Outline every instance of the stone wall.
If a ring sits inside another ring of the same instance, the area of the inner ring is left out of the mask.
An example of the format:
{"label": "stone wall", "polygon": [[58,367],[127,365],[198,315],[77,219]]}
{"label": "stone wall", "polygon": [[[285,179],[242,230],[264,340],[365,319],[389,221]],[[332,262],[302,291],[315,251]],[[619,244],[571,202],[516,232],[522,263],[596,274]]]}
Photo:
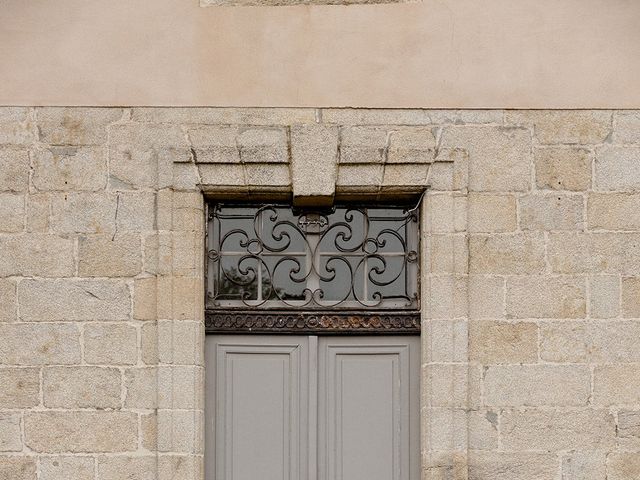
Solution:
{"label": "stone wall", "polygon": [[203,293],[204,195],[235,199],[292,197],[299,203],[351,198],[388,198],[430,187],[423,201],[423,310],[422,443],[423,479],[520,480],[632,480],[640,477],[640,113],[628,111],[452,111],[416,110],[153,108],[2,108],[0,113],[0,479],[37,480],[203,479]]}

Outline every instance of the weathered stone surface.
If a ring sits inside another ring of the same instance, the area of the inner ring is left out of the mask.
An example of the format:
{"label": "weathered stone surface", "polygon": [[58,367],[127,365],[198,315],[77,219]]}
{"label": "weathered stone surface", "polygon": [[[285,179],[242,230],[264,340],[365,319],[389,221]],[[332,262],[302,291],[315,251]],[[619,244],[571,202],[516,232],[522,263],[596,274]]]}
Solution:
{"label": "weathered stone surface", "polygon": [[37,109],[36,113],[40,141],[54,145],[98,145],[106,142],[108,133],[107,129],[108,125],[119,120],[123,115],[122,109],[116,108],[93,108],[79,107],[75,108],[63,107],[48,107]]}
{"label": "weathered stone surface", "polygon": [[248,164],[244,166],[247,185],[251,187],[266,187],[273,186],[288,187],[291,185],[290,170],[287,165],[259,164]]}
{"label": "weathered stone surface", "polygon": [[[175,321],[159,321],[157,327],[158,342],[159,350],[158,349],[159,362],[167,364],[198,365],[203,365],[204,358],[204,331],[203,324],[200,322],[181,320]],[[162,348],[170,345],[172,348]]]}
{"label": "weathered stone surface", "polygon": [[49,231],[50,221],[50,210],[51,198],[48,193],[31,193],[26,198],[26,231],[36,233],[45,233]]}
{"label": "weathered stone surface", "polygon": [[399,128],[394,128],[390,133],[389,144],[387,156],[388,163],[405,163],[414,164],[433,163],[436,153],[436,142],[435,137],[431,128],[411,127],[403,127]]}
{"label": "weathered stone surface", "polygon": [[468,196],[468,228],[469,232],[508,232],[516,229],[517,218],[515,197],[511,195],[475,194],[473,193]]}
{"label": "weathered stone surface", "polygon": [[589,297],[590,307],[590,313],[593,318],[612,318],[618,316],[620,309],[620,278],[616,276],[598,275],[590,278],[590,293]]}
{"label": "weathered stone surface", "polygon": [[43,369],[43,383],[44,405],[50,408],[118,408],[121,404],[121,376],[119,370],[115,368],[78,367],[52,367]]}
{"label": "weathered stone surface", "polygon": [[469,239],[470,261],[470,273],[505,274],[530,274],[543,273],[545,269],[545,252],[543,236],[538,234],[505,234],[501,235],[471,235]]}
{"label": "weathered stone surface", "polygon": [[102,480],[157,480],[157,460],[155,456],[135,457],[118,456],[116,457],[100,457],[97,462],[98,479]]}
{"label": "weathered stone surface", "polygon": [[540,326],[540,353],[543,360],[552,362],[593,363],[640,362],[640,351],[637,347],[637,339],[640,334],[640,322],[632,321],[619,321],[603,322],[599,321],[579,322],[562,322],[546,322]]}
{"label": "weathered stone surface", "polygon": [[580,273],[640,275],[640,234],[634,233],[620,233],[616,234],[606,233],[549,233],[548,256],[550,264],[554,272],[571,274]]}
{"label": "weathered stone surface", "polygon": [[472,450],[495,450],[498,446],[498,413],[492,410],[470,411],[468,418],[468,448]]}
{"label": "weathered stone surface", "polygon": [[535,135],[539,142],[545,144],[601,144],[611,132],[612,126],[612,113],[608,111],[593,110],[589,111],[579,110],[515,110],[506,112],[505,119],[507,123],[532,126]]}
{"label": "weathered stone surface", "polygon": [[583,197],[579,195],[549,194],[537,195],[529,195],[518,199],[519,211],[519,219],[520,225],[523,230],[541,230],[545,231],[560,230],[584,230],[584,218]]}
{"label": "weathered stone surface", "polygon": [[635,452],[616,452],[608,455],[607,464],[607,480],[635,480],[640,478],[640,456]]}
{"label": "weathered stone surface", "polygon": [[17,305],[16,284],[14,280],[6,279],[0,279],[0,322],[14,322],[17,318]]}
{"label": "weathered stone surface", "polygon": [[0,276],[30,276],[53,277],[65,277],[74,275],[73,239],[55,235],[41,234],[29,234],[0,237],[0,256],[3,260],[0,264]]}
{"label": "weathered stone surface", "polygon": [[377,192],[382,182],[384,169],[383,165],[371,165],[373,164],[356,165],[342,164],[338,166],[338,173],[336,183],[336,188],[338,192],[350,188],[357,187],[358,194],[366,191]]}
{"label": "weathered stone surface", "polygon": [[142,447],[147,450],[151,451],[155,451],[157,447],[157,417],[156,413],[149,413],[151,414],[141,415],[141,430],[140,434],[142,439]]}
{"label": "weathered stone surface", "polygon": [[[114,145],[109,148],[109,185],[112,190],[125,190],[156,187],[158,180],[158,175],[159,153],[148,146],[135,146],[126,144],[124,145]],[[168,149],[164,156],[173,156],[173,149]]]}
{"label": "weathered stone surface", "polygon": [[13,148],[0,148],[0,191],[22,192],[28,189],[29,169],[29,158],[26,150]]}
{"label": "weathered stone surface", "polygon": [[188,366],[182,366],[164,367],[158,367],[158,408],[193,409],[203,409],[201,392],[204,392],[204,369],[200,367]]}
{"label": "weathered stone surface", "polygon": [[338,138],[338,128],[322,125],[305,125],[291,127],[291,167],[293,187],[294,204],[303,205],[311,204],[322,205],[331,203],[334,197],[337,172]]}
{"label": "weathered stone surface", "polygon": [[188,107],[181,108],[171,107],[145,107],[143,108],[133,108],[132,117],[134,121],[157,123],[195,124],[214,124],[269,125],[286,125],[316,123],[316,110],[312,108],[235,108],[201,107],[196,108]]}
{"label": "weathered stone surface", "polygon": [[640,231],[640,194],[608,193],[591,193],[588,198],[587,210],[588,228],[592,229]]}
{"label": "weathered stone surface", "polygon": [[608,146],[597,150],[596,154],[595,165],[594,190],[605,190],[635,191],[640,189],[640,169],[637,167],[640,160],[640,147],[636,146],[630,147]]}
{"label": "weathered stone surface", "polygon": [[640,365],[636,364],[622,365],[612,365],[596,366],[594,376],[594,387],[593,404],[600,405],[636,404],[640,394]]}
{"label": "weathered stone surface", "polygon": [[39,369],[35,368],[0,368],[0,384],[2,387],[0,390],[0,408],[8,408],[12,409],[23,408],[28,408],[36,406],[40,403],[40,390]]}
{"label": "weathered stone surface", "polygon": [[25,219],[25,197],[22,195],[10,193],[0,193],[0,233],[13,233],[22,231],[24,229]]}
{"label": "weathered stone surface", "polygon": [[3,480],[37,480],[36,462],[36,457],[16,456],[0,456],[0,478]]}
{"label": "weathered stone surface", "polygon": [[156,227],[156,194],[148,192],[120,192],[117,198],[117,209],[116,228],[118,233],[123,232],[130,232],[153,231]]}
{"label": "weathered stone surface", "polygon": [[202,411],[176,410],[159,410],[157,414],[158,422],[158,451],[163,452],[188,453],[202,453],[204,445],[204,431],[203,433],[204,420]]}
{"label": "weathered stone surface", "polygon": [[423,353],[423,358],[427,358],[430,362],[466,362],[468,358],[468,328],[467,321],[463,320],[430,320],[423,328],[424,335],[428,335],[432,338],[437,338],[438,342],[433,342],[427,347]]}
{"label": "weathered stone surface", "polygon": [[467,413],[462,409],[438,408],[429,408],[427,419],[428,424],[427,429],[428,434],[426,441],[434,451],[461,451],[466,449],[467,442]]}
{"label": "weathered stone surface", "polygon": [[140,278],[135,280],[134,285],[133,314],[133,318],[139,320],[155,320],[157,317],[157,285],[155,277],[147,277],[145,278]]}
{"label": "weathered stone surface", "polygon": [[33,155],[33,165],[32,184],[37,191],[96,191],[105,188],[107,182],[106,159],[106,152],[101,148],[68,146],[70,147],[52,147],[35,151]]}
{"label": "weathered stone surface", "polygon": [[622,312],[624,317],[629,318],[640,318],[640,277],[628,277],[622,279]]}
{"label": "weathered stone surface", "polygon": [[473,191],[526,191],[530,189],[531,137],[529,130],[519,128],[493,127],[453,127],[445,128],[442,134],[441,147],[448,148],[463,148],[469,153],[469,189]]}
{"label": "weathered stone surface", "polygon": [[[188,133],[191,144],[194,149],[195,155],[194,160],[198,163],[240,163],[240,154],[238,132],[238,128],[231,126],[199,126],[188,129]],[[253,154],[257,153],[254,149]]]}
{"label": "weathered stone surface", "polygon": [[507,279],[506,308],[508,317],[515,318],[583,318],[586,314],[586,290],[585,279],[581,277],[552,277],[539,275],[541,276],[517,277]]}
{"label": "weathered stone surface", "polygon": [[465,380],[467,376],[467,367],[463,364],[432,364],[428,369],[424,369],[424,382],[431,387],[428,401],[430,406],[437,407],[451,407],[462,408],[466,406],[468,390]]}
{"label": "weathered stone surface", "polygon": [[130,233],[119,233],[115,235],[100,235],[80,236],[78,244],[78,256],[79,262],[78,271],[81,276],[115,277],[134,276],[142,271],[142,260],[141,239],[139,235]]}
{"label": "weathered stone surface", "polygon": [[185,133],[179,125],[175,125],[151,123],[128,123],[124,124],[117,124],[110,127],[109,143],[112,145],[131,145],[140,146],[145,148],[156,147],[165,147],[172,148],[189,146]]}
{"label": "weathered stone surface", "polygon": [[76,364],[80,362],[81,356],[79,337],[79,331],[75,325],[67,324],[0,324],[0,364],[21,365]]}
{"label": "weathered stone surface", "polygon": [[541,189],[580,191],[587,190],[591,184],[592,171],[591,167],[593,154],[588,149],[569,147],[546,147],[534,149],[534,155],[536,186]]}
{"label": "weathered stone surface", "polygon": [[55,411],[47,412],[27,412],[24,417],[25,445],[37,452],[50,453],[117,452],[133,451],[137,449],[137,414],[129,412],[107,411],[69,411],[65,412]]}
{"label": "weathered stone surface", "polygon": [[40,480],[94,480],[94,459],[90,457],[65,456],[40,457]]}
{"label": "weathered stone surface", "polygon": [[517,363],[535,363],[538,359],[538,329],[536,323],[522,322],[514,323],[490,321],[471,321],[469,329],[469,359],[484,364]]}
{"label": "weathered stone surface", "polygon": [[468,277],[469,299],[469,317],[472,319],[478,319],[482,318],[493,319],[501,318],[505,316],[504,308],[505,282],[503,278],[490,276],[472,275]]}
{"label": "weathered stone surface", "polygon": [[507,410],[502,413],[501,418],[502,446],[507,450],[515,451],[528,450],[551,451],[555,450],[586,449],[592,450],[613,448],[615,444],[615,419],[611,413],[605,410],[584,410],[558,411],[527,409],[525,410]]}
{"label": "weathered stone surface", "polygon": [[640,443],[640,411],[620,411],[618,414],[618,421],[617,436],[622,439],[634,439]]}
{"label": "weathered stone surface", "polygon": [[555,454],[542,454],[523,452],[483,452],[470,454],[468,480],[556,480],[558,473],[558,461]]}
{"label": "weathered stone surface", "polygon": [[20,305],[20,318],[25,321],[124,320],[128,320],[130,312],[130,295],[128,287],[124,281],[112,280],[94,280],[24,279],[18,286],[18,297]]}
{"label": "weathered stone surface", "polygon": [[88,364],[111,365],[129,365],[137,363],[138,356],[137,351],[137,336],[136,329],[128,325],[102,323],[86,325],[84,333],[85,349],[85,359]]}
{"label": "weathered stone surface", "polygon": [[155,365],[158,361],[158,328],[156,322],[149,322],[144,324],[141,330],[141,337],[142,361],[147,365]]}
{"label": "weathered stone surface", "polygon": [[615,113],[615,124],[613,132],[613,139],[615,143],[640,143],[640,112],[636,111],[621,111]]}
{"label": "weathered stone surface", "polygon": [[388,146],[389,134],[386,128],[355,126],[353,127],[345,127],[340,130],[339,163],[344,164],[362,164],[381,163],[385,161]]}
{"label": "weathered stone surface", "polygon": [[240,130],[237,139],[239,149],[240,161],[245,162],[274,163],[284,163],[288,162],[288,144],[287,133],[284,128],[262,128],[253,127]]}
{"label": "weathered stone surface", "polygon": [[429,169],[429,165],[403,164],[388,164],[384,167],[382,184],[383,186],[400,187],[399,190],[405,190],[409,187],[426,187]]}
{"label": "weathered stone surface", "polygon": [[204,463],[202,457],[197,456],[175,455],[163,455],[158,457],[158,480],[184,480],[204,478]]}
{"label": "weathered stone surface", "polygon": [[563,458],[561,467],[562,471],[562,480],[605,480],[606,476],[606,458],[604,453],[600,451],[573,451]]}
{"label": "weathered stone surface", "polygon": [[137,409],[153,409],[157,408],[157,388],[158,382],[157,377],[158,375],[157,370],[154,366],[153,368],[135,368],[126,370],[124,379],[125,397],[125,407]]}
{"label": "weathered stone surface", "polygon": [[491,406],[586,406],[589,397],[591,377],[589,368],[585,366],[543,365],[507,365],[503,366],[493,366],[486,369],[484,383],[486,403]]}
{"label": "weathered stone surface", "polygon": [[35,138],[34,126],[31,116],[30,109],[25,107],[2,107],[2,112],[0,112],[0,144],[27,145],[32,144]]}
{"label": "weathered stone surface", "polygon": [[21,415],[18,413],[0,413],[0,452],[17,452],[23,449],[21,438]]}
{"label": "weathered stone surface", "polygon": [[53,230],[62,233],[113,233],[115,228],[116,208],[116,196],[105,193],[68,193],[70,194],[52,196],[52,215],[51,220]]}

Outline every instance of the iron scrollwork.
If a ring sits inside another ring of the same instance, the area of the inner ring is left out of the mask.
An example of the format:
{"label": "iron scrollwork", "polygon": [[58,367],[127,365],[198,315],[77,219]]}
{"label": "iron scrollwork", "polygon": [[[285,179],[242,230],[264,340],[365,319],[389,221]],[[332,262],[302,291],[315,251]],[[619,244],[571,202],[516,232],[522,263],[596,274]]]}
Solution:
{"label": "iron scrollwork", "polygon": [[207,308],[216,308],[324,310],[331,309],[388,310],[418,310],[418,274],[419,252],[417,229],[418,217],[417,208],[387,207],[374,208],[338,207],[323,212],[295,211],[289,206],[271,205],[250,208],[216,204],[211,207],[209,217],[208,276]]}

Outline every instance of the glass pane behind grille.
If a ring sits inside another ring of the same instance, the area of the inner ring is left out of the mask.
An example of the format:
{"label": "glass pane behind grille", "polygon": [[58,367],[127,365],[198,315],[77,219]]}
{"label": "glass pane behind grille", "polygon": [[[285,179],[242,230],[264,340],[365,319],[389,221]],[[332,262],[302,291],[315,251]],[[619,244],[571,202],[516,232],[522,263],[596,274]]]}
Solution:
{"label": "glass pane behind grille", "polygon": [[418,308],[418,272],[419,264],[418,213],[416,209],[402,207],[372,208],[344,206],[325,212],[294,211],[290,206],[270,205],[259,207],[240,207],[215,204],[210,207],[208,234],[208,281],[207,308],[324,309],[337,307],[349,309],[401,309],[414,310]]}

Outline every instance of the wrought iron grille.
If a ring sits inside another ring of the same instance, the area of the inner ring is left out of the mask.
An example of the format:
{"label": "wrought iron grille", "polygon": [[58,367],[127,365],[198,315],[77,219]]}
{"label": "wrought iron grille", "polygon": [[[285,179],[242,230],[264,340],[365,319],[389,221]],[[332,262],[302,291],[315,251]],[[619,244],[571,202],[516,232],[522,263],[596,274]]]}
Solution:
{"label": "wrought iron grille", "polygon": [[418,306],[418,279],[419,257],[417,208],[389,207],[362,207],[340,206],[324,212],[295,211],[290,206],[274,205],[252,207],[215,204],[210,207],[208,231],[208,308],[311,310],[355,309],[364,310],[416,310]]}

